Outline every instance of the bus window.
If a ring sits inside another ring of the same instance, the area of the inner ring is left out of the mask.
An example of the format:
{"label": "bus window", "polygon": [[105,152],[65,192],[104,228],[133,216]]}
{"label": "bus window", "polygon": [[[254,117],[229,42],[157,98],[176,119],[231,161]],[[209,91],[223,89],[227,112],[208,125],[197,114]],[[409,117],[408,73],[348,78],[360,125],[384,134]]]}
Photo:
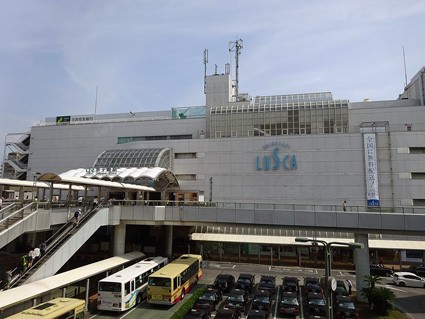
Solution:
{"label": "bus window", "polygon": [[131,290],[130,289],[130,282],[126,282],[128,283],[125,283],[125,287],[124,292],[125,295],[129,294]]}
{"label": "bus window", "polygon": [[154,277],[150,277],[149,280],[149,285],[152,286],[169,287],[171,287],[171,283],[169,278]]}
{"label": "bus window", "polygon": [[99,291],[119,292],[121,292],[121,285],[120,283],[106,282],[100,282],[99,285]]}

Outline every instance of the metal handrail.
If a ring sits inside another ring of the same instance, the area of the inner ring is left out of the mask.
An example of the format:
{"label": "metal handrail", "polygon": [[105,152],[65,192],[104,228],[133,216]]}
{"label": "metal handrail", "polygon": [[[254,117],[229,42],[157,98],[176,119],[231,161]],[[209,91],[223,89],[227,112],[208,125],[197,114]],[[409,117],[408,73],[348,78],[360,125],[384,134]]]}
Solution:
{"label": "metal handrail", "polygon": [[20,219],[23,219],[24,215],[24,211],[33,205],[33,203],[31,202],[20,209],[12,213],[4,218],[0,220],[0,224],[6,223],[6,225],[7,229],[10,225],[9,224],[9,220],[14,217],[18,215],[19,215]]}
{"label": "metal handrail", "polygon": [[360,213],[364,212],[371,213],[387,213],[408,214],[425,215],[425,206],[407,207],[378,207],[356,206],[346,206],[346,211],[344,211],[342,205],[321,205],[273,203],[246,203],[224,202],[210,202],[188,201],[151,200],[114,200],[108,202],[108,205],[133,206],[164,206],[207,207],[233,209],[238,210],[238,209],[265,210],[279,211],[277,210],[300,211],[323,212],[354,213]]}

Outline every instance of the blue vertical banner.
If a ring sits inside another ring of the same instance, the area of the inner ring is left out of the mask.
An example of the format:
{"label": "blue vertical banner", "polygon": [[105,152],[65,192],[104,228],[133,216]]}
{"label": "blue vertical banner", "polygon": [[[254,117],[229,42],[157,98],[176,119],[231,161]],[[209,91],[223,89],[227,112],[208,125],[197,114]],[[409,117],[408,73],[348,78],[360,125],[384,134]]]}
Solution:
{"label": "blue vertical banner", "polygon": [[375,207],[380,206],[378,175],[376,138],[376,133],[363,133],[364,144],[365,164],[366,190],[367,192],[367,206]]}

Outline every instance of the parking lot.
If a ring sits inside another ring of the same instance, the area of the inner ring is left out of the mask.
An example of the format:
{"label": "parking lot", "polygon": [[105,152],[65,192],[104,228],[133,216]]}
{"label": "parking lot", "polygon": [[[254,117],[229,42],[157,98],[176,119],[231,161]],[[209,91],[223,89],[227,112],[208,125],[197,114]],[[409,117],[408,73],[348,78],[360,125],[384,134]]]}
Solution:
{"label": "parking lot", "polygon": [[[321,269],[315,269],[292,267],[273,267],[257,264],[242,264],[211,262],[207,268],[204,268],[204,275],[197,285],[205,287],[212,285],[219,274],[230,274],[237,280],[240,273],[250,273],[254,275],[256,284],[259,282],[261,275],[267,275],[276,276],[276,285],[282,285],[282,277],[296,277],[300,280],[300,284],[304,284],[304,277],[322,277],[325,272]],[[408,313],[412,319],[417,319],[422,318],[425,311],[425,306],[423,302],[425,295],[425,290],[420,288],[397,287],[392,282],[392,278],[382,277],[382,284],[394,291],[397,297],[396,304]],[[140,304],[138,307],[123,313],[98,312],[93,314],[89,318],[103,319],[108,318],[120,318],[131,319],[138,318],[155,319],[159,318],[166,319],[171,317],[184,303],[180,302],[171,307],[158,307],[145,303]],[[353,283],[353,292],[356,293],[355,280],[355,274],[351,271],[335,270],[331,273],[336,279],[345,281],[349,278]],[[277,296],[280,294],[276,291],[272,297],[271,312],[269,318],[286,318],[283,314],[279,313],[278,308]],[[308,319],[305,303],[304,294],[300,294],[300,302],[302,309],[300,314],[294,318]],[[222,308],[229,293],[224,293],[224,299],[215,309]],[[195,289],[185,296],[186,301],[191,297]],[[246,309],[250,308],[252,300],[252,294],[250,294],[251,299]],[[213,312],[211,317],[215,318],[216,312]],[[242,314],[242,318],[246,318],[246,314]]]}

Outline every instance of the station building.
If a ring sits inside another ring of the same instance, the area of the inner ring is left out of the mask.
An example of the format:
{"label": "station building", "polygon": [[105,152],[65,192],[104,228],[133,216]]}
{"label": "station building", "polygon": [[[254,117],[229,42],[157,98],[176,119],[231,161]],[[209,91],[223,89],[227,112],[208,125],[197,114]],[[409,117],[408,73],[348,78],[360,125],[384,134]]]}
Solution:
{"label": "station building", "polygon": [[[422,68],[395,100],[354,102],[347,100],[335,100],[330,92],[251,97],[247,94],[235,95],[231,74],[215,74],[206,77],[206,106],[172,108],[168,111],[150,112],[126,112],[115,114],[58,115],[35,124],[28,133],[6,135],[6,148],[3,165],[3,177],[32,180],[36,172],[50,172],[59,174],[80,167],[87,170],[87,176],[103,174],[112,181],[117,168],[163,167],[172,172],[178,180],[178,185],[164,185],[162,190],[172,200],[248,203],[279,203],[341,206],[345,200],[348,207],[378,206],[383,207],[425,206],[425,135],[424,68]],[[125,182],[137,183],[129,175]],[[150,183],[139,179],[138,184]]]}
{"label": "station building", "polygon": [[360,211],[377,208],[390,211],[399,208],[425,206],[425,68],[421,68],[395,100],[351,102],[347,99],[333,99],[331,92],[262,96],[236,93],[234,83],[229,72],[205,76],[206,104],[201,106],[172,107],[168,110],[153,112],[134,112],[124,110],[116,114],[62,114],[44,119],[32,126],[29,132],[7,135],[5,141],[6,147],[3,164],[3,177],[32,180],[38,172],[59,174],[77,169],[81,176],[116,181],[121,170],[162,167],[173,176],[172,183],[152,184],[152,180],[129,174],[119,176],[120,181],[156,188],[157,192],[132,194],[131,200],[159,199],[173,201],[220,202],[244,204],[325,206],[332,210],[343,210],[344,200],[348,210]]}

